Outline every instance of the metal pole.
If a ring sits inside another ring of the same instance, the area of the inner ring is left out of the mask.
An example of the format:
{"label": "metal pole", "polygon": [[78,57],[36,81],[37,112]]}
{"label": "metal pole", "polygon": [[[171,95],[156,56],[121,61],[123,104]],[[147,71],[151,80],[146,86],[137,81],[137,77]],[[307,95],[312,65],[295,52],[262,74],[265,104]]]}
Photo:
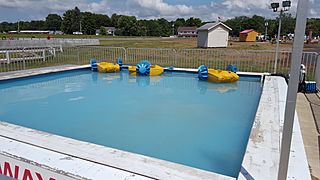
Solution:
{"label": "metal pole", "polygon": [[266,20],[265,24],[265,28],[266,26],[265,31],[265,36],[264,40],[267,40],[267,36],[268,32],[267,34],[268,26],[268,22]]}
{"label": "metal pole", "polygon": [[174,37],[174,24],[172,24],[172,34]]}
{"label": "metal pole", "polygon": [[17,32],[19,35],[20,31],[20,20],[18,20],[18,32]]}
{"label": "metal pole", "polygon": [[318,54],[317,57],[316,70],[315,75],[316,75],[315,79],[316,79],[317,88],[320,89],[320,54]]}
{"label": "metal pole", "polygon": [[81,48],[77,47],[77,62],[79,66],[80,64],[80,49]]}
{"label": "metal pole", "polygon": [[283,10],[280,10],[279,23],[278,30],[276,49],[275,62],[274,69],[274,73],[277,73],[277,68],[278,56],[279,46],[280,36],[281,30],[281,26],[282,18],[281,20],[282,16]]}
{"label": "metal pole", "polygon": [[267,29],[268,27],[266,25],[265,34],[265,40],[267,36]]}
{"label": "metal pole", "polygon": [[306,20],[308,12],[308,0],[298,0],[297,13],[295,29],[295,35],[292,54],[292,58],[289,83],[287,94],[285,114],[284,121],[282,138],[281,145],[281,150],[279,167],[278,176],[278,180],[286,180],[287,178],[288,165],[290,154],[291,140],[294,121],[296,101],[297,95],[299,76],[300,67],[304,43],[304,39],[306,24]]}
{"label": "metal pole", "polygon": [[22,51],[23,57],[23,68],[25,71],[26,67],[25,54],[25,46]]}

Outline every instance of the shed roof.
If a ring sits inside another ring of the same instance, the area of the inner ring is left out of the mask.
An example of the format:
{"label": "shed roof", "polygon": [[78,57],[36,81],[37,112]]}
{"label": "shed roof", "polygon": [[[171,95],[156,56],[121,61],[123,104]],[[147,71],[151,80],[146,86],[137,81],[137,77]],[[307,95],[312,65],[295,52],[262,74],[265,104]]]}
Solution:
{"label": "shed roof", "polygon": [[240,32],[240,34],[244,34],[249,33],[255,31],[252,29],[246,29],[248,30],[244,30]]}
{"label": "shed roof", "polygon": [[231,30],[232,30],[232,29],[223,23],[221,22],[217,22],[215,23],[208,23],[202,26],[197,29],[198,31],[202,31],[204,30],[208,31],[219,25],[221,25],[225,27],[226,29]]}

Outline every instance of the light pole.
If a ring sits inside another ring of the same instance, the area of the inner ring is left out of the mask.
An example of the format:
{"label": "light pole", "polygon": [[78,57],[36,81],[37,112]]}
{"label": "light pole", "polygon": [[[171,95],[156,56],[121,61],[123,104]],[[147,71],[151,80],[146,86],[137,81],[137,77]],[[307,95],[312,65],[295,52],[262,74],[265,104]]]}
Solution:
{"label": "light pole", "polygon": [[18,28],[17,32],[19,35],[20,31],[20,19],[18,19]]}
{"label": "light pole", "polygon": [[174,37],[174,24],[172,24],[172,31]]}
{"label": "light pole", "polygon": [[274,73],[278,72],[277,71],[278,54],[279,49],[279,45],[281,29],[281,24],[282,20],[281,20],[283,12],[289,10],[291,6],[291,2],[290,0],[288,1],[282,1],[282,6],[280,9],[280,3],[271,3],[271,8],[272,8],[274,12],[278,12],[278,8],[280,12],[279,18],[279,22],[278,31],[276,47],[276,53],[275,58]]}
{"label": "light pole", "polygon": [[265,38],[263,39],[267,40],[267,34],[268,26],[268,22],[266,20],[265,25]]}

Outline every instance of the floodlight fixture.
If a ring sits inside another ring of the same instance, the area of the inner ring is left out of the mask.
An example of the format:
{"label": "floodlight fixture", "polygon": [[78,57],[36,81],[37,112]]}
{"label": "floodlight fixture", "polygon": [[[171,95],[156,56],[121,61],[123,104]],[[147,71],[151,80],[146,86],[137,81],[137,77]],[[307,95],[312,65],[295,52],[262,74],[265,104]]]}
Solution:
{"label": "floodlight fixture", "polygon": [[286,8],[290,8],[291,6],[291,1],[283,1],[282,3],[282,7]]}
{"label": "floodlight fixture", "polygon": [[280,6],[280,4],[278,3],[271,3],[271,7],[275,13],[276,11],[277,13],[277,11]]}

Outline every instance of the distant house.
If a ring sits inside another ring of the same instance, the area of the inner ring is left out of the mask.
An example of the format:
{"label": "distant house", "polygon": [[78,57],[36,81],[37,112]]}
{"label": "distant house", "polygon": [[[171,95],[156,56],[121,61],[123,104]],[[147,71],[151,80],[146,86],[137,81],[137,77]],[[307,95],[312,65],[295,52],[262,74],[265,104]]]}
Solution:
{"label": "distant house", "polygon": [[252,29],[246,29],[248,30],[241,31],[239,37],[239,41],[242,42],[255,42],[258,35],[258,33]]}
{"label": "distant house", "polygon": [[229,31],[232,30],[231,28],[221,22],[216,22],[218,23],[208,23],[204,25],[197,29],[198,33],[198,35],[197,46],[200,47],[204,48],[211,47],[227,47],[228,43]]}
{"label": "distant house", "polygon": [[195,27],[178,27],[177,31],[178,35],[178,37],[197,37],[197,28]]}
{"label": "distant house", "polygon": [[[114,27],[102,27],[105,28],[106,32],[106,35],[110,35],[115,36],[115,32],[116,28]],[[101,30],[99,29],[96,30],[96,35],[101,35]]]}

